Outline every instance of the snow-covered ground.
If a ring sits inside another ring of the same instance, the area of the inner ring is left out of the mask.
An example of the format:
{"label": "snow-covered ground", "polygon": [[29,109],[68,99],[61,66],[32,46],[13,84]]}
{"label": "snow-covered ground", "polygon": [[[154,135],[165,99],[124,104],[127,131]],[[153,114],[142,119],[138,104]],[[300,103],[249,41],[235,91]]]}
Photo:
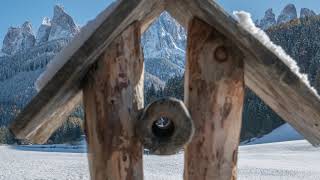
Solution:
{"label": "snow-covered ground", "polygon": [[[17,147],[13,146],[0,146],[0,180],[33,180],[46,179],[51,180],[55,179],[64,180],[72,180],[89,179],[88,168],[84,146],[66,146],[60,145],[58,146],[21,146]],[[239,156],[239,180],[284,180],[288,179],[293,180],[315,180],[320,179],[320,150],[313,147],[305,140],[287,142],[255,145],[245,145],[240,147]],[[164,157],[148,155],[144,156],[144,171],[146,180],[182,180],[183,166],[183,153],[177,155]]]}
{"label": "snow-covered ground", "polygon": [[300,140],[298,141],[290,141],[286,142],[265,144],[240,146],[239,162],[240,172],[239,171],[240,179],[247,180],[289,180],[320,180],[320,149],[312,147],[306,140]]}

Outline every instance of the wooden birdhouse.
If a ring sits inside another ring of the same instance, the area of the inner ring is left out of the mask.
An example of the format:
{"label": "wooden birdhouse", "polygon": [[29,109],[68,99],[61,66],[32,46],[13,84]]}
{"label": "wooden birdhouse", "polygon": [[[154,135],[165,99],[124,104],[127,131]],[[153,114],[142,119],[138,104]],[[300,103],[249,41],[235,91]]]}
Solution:
{"label": "wooden birdhouse", "polygon": [[[35,143],[44,143],[83,99],[85,114],[85,131],[88,142],[88,154],[91,178],[95,180],[107,179],[112,180],[143,180],[142,158],[144,145],[148,145],[158,154],[170,154],[188,143],[185,148],[185,161],[184,180],[229,180],[237,178],[237,159],[245,85],[253,91],[280,116],[296,129],[312,144],[316,146],[320,144],[320,98],[280,56],[246,29],[237,21],[226,13],[213,0],[118,0],[104,11],[93,21],[83,28],[81,32],[60,54],[56,56],[42,78],[43,85],[40,91],[19,115],[12,125],[11,130],[18,138],[30,140]],[[185,97],[184,104],[174,99],[157,101],[146,108],[143,107],[143,88],[144,60],[140,41],[141,35],[163,11],[167,12],[188,30],[185,81]],[[168,129],[152,129],[155,120],[162,116],[171,117],[172,123]]]}

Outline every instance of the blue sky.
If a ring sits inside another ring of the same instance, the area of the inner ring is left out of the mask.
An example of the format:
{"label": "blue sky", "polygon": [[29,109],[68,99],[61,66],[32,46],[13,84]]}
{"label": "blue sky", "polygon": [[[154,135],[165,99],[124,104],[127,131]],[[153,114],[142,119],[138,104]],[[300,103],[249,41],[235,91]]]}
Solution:
{"label": "blue sky", "polygon": [[[4,36],[10,26],[19,26],[27,20],[32,22],[34,31],[36,31],[42,21],[43,16],[52,17],[53,11],[53,6],[56,4],[60,4],[64,6],[66,11],[74,18],[77,24],[84,25],[89,20],[93,18],[109,4],[113,0],[0,0],[0,46],[1,48]],[[266,9],[272,7],[277,15],[279,14],[282,8],[289,3],[294,3],[298,10],[302,7],[307,7],[319,13],[320,9],[320,5],[319,0],[216,0],[229,12],[236,10],[245,10],[252,13],[255,19],[262,17]]]}

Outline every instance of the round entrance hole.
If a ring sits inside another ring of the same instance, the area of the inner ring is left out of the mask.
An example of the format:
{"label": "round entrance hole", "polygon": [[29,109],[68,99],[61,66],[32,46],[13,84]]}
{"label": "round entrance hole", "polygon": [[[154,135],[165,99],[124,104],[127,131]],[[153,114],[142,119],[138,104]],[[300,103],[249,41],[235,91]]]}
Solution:
{"label": "round entrance hole", "polygon": [[183,102],[174,98],[164,98],[156,101],[148,105],[144,110],[142,114],[140,119],[136,122],[136,132],[145,148],[152,154],[163,155],[167,155],[174,154],[181,150],[191,139],[194,132],[194,127],[193,122],[189,113]]}
{"label": "round entrance hole", "polygon": [[173,134],[175,130],[175,127],[173,121],[166,117],[161,117],[153,123],[152,128],[152,132],[156,137],[161,138],[170,138]]}

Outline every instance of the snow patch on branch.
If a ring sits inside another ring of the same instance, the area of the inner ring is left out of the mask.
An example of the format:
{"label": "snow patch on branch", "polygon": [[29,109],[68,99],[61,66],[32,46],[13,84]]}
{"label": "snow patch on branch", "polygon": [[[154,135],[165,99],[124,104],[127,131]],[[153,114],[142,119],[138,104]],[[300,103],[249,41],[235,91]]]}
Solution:
{"label": "snow patch on branch", "polygon": [[234,11],[233,13],[241,26],[257,39],[270,50],[281,60],[291,69],[291,71],[295,73],[302,81],[306,86],[310,88],[313,93],[318,97],[320,97],[317,92],[315,88],[311,86],[310,82],[308,78],[307,74],[301,73],[296,61],[292,58],[284,51],[282,47],[277,45],[272,42],[267,34],[261,29],[255,26],[250,13],[243,11]]}

